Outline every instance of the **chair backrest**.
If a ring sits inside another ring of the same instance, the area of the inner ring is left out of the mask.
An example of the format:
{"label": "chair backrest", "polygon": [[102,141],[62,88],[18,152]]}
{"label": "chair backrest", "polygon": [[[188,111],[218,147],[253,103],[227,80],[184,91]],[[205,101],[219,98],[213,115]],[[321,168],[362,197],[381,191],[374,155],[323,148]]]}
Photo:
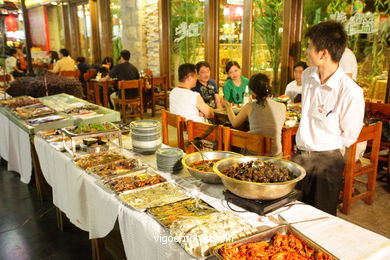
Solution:
{"label": "chair backrest", "polygon": [[63,71],[59,72],[59,76],[67,78],[74,78],[78,79],[79,75],[80,75],[80,71],[78,70],[74,70],[76,71]]}
{"label": "chair backrest", "polygon": [[371,116],[375,117],[376,114],[379,113],[383,115],[388,116],[390,117],[390,104],[378,103],[368,103],[367,101],[366,106],[366,110]]}
{"label": "chair backrest", "polygon": [[177,143],[178,147],[184,150],[184,139],[183,135],[184,131],[184,127],[185,119],[179,115],[173,114],[164,109],[162,109],[162,127],[163,139],[163,143],[168,145],[169,144],[168,131],[168,126],[171,126],[177,129]]}
{"label": "chair backrest", "polygon": [[126,94],[125,94],[127,89],[138,89],[138,94],[140,95],[136,98],[134,99],[139,99],[142,103],[143,97],[143,93],[144,79],[139,79],[137,80],[126,80],[118,81],[118,88],[121,92],[121,100],[122,102],[126,102],[126,100],[132,100],[130,99],[126,99]]}
{"label": "chair backrest", "polygon": [[272,138],[267,136],[242,131],[229,128],[225,126],[223,129],[223,135],[224,151],[231,151],[231,146],[236,147],[256,152],[259,156],[267,155],[271,155],[271,144]]}
{"label": "chair backrest", "polygon": [[373,124],[368,125],[363,127],[356,142],[348,148],[346,149],[346,153],[345,157],[346,159],[345,172],[351,171],[353,172],[356,165],[355,162],[356,148],[358,143],[368,141],[372,141],[371,146],[372,144],[372,151],[369,158],[371,166],[375,169],[377,168],[379,153],[380,144],[381,140],[382,122],[379,121]]}
{"label": "chair backrest", "polygon": [[4,82],[4,81],[8,83],[9,82],[11,81],[11,76],[8,74],[4,74],[6,75],[1,74],[0,77],[0,82]]}
{"label": "chair backrest", "polygon": [[88,69],[86,73],[84,73],[84,79],[85,81],[89,81],[90,79],[95,77],[97,73],[97,70],[95,69]]}
{"label": "chair backrest", "polygon": [[[199,122],[195,122],[191,120],[187,120],[187,126],[188,142],[193,141],[194,141],[196,137],[200,137],[204,139],[212,141],[217,142],[218,146],[218,150],[222,150],[223,148],[223,126],[219,125],[218,126],[214,126],[214,128],[208,135],[203,138],[204,135],[209,131],[210,131],[213,126],[212,124],[203,123]],[[189,143],[186,147],[186,152],[189,153],[195,152],[195,148],[190,144]]]}
{"label": "chair backrest", "polygon": [[155,86],[161,86],[161,91],[167,92],[166,91],[168,90],[167,77],[165,76],[161,76],[159,77],[153,77],[152,79],[152,83],[153,91]]}

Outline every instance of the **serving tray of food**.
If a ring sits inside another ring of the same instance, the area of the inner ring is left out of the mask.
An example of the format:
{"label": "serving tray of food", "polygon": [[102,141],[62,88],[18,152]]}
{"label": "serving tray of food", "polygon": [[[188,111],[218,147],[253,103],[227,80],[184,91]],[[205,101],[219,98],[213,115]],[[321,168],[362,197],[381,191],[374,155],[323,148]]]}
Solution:
{"label": "serving tray of food", "polygon": [[108,123],[98,123],[88,124],[84,125],[84,124],[78,126],[63,128],[60,130],[64,132],[64,133],[70,137],[84,137],[94,135],[103,134],[107,134],[120,132],[120,130],[112,123],[106,122]]}
{"label": "serving tray of food", "polygon": [[216,212],[205,216],[180,219],[172,223],[170,227],[170,235],[178,239],[179,244],[183,247],[186,252],[193,257],[202,258],[211,256],[213,247],[228,241],[234,241],[254,234],[259,231],[249,224],[243,219],[230,212]]}
{"label": "serving tray of food", "polygon": [[65,116],[59,115],[50,115],[48,116],[40,117],[32,119],[30,119],[26,120],[26,123],[31,126],[33,127],[48,123],[62,120],[67,119]]}
{"label": "serving tray of food", "polygon": [[223,244],[216,246],[213,250],[214,255],[222,260],[231,259],[246,259],[255,256],[259,259],[325,259],[329,260],[337,258],[320,246],[305,236],[296,229],[290,225],[280,225],[276,227],[262,232],[235,242]]}
{"label": "serving tray of food", "polygon": [[42,104],[38,103],[35,104],[21,107],[17,107],[11,112],[20,118],[23,119],[28,119],[45,116],[55,113],[56,113],[56,111]]}
{"label": "serving tray of food", "polygon": [[110,177],[103,180],[102,179],[102,183],[108,187],[114,192],[118,194],[129,190],[133,190],[137,189],[152,186],[161,183],[166,182],[166,179],[160,175],[152,171],[148,170],[148,168],[144,168],[129,173],[114,177]]}
{"label": "serving tray of food", "polygon": [[143,164],[139,159],[135,158],[129,158],[127,159],[119,160],[117,161],[102,165],[87,168],[86,170],[88,173],[93,175],[99,178],[103,178],[112,177],[127,173],[132,171],[136,171],[140,170],[143,166]]}
{"label": "serving tray of food", "polygon": [[104,152],[102,153],[88,154],[81,157],[75,160],[75,164],[79,167],[83,169],[87,169],[87,168],[105,164],[121,160],[126,159],[126,157],[120,154],[112,152]]}
{"label": "serving tray of food", "polygon": [[165,182],[157,185],[137,189],[135,190],[130,190],[122,193],[118,195],[119,200],[132,209],[139,211],[144,211],[150,208],[167,204],[182,200],[189,198],[186,194],[183,189],[180,188],[172,183],[168,182]]}
{"label": "serving tray of food", "polygon": [[158,222],[165,228],[169,230],[171,225],[176,221],[182,219],[189,219],[189,218],[206,216],[212,213],[217,212],[214,208],[202,200],[198,198],[192,198],[188,199],[161,206],[151,208],[146,211]]}
{"label": "serving tray of food", "polygon": [[19,107],[40,103],[40,101],[30,96],[21,96],[17,97],[5,100],[1,100],[0,102],[0,106],[4,106],[9,108],[12,109],[18,107]]}

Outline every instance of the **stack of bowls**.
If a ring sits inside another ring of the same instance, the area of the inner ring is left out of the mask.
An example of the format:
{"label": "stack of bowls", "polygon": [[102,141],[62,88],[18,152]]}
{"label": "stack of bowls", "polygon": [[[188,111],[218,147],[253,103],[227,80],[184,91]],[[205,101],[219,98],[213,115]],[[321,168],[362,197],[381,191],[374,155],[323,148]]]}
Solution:
{"label": "stack of bowls", "polygon": [[157,149],[161,146],[161,126],[159,121],[151,120],[142,120],[138,121],[134,121],[130,123],[131,134],[133,150],[135,152],[143,154],[151,154],[155,153]]}
{"label": "stack of bowls", "polygon": [[183,152],[181,149],[177,148],[161,148],[157,150],[157,166],[158,170],[165,172],[174,173],[176,173],[182,170],[183,166],[181,160],[183,156]]}

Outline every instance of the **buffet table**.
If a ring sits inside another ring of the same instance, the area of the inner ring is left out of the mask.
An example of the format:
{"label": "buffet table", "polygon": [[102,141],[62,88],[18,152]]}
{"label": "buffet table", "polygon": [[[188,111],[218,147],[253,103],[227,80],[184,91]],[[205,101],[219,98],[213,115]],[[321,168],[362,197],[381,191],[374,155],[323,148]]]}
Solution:
{"label": "buffet table", "polygon": [[[98,107],[97,112],[100,116],[98,117],[84,119],[78,118],[68,118],[64,120],[46,123],[33,127],[27,124],[24,120],[19,118],[8,109],[4,107],[0,107],[0,155],[4,160],[8,161],[8,170],[18,172],[21,176],[21,181],[27,184],[30,182],[32,173],[32,160],[31,151],[32,149],[30,139],[39,131],[47,129],[59,128],[82,124],[96,123],[97,122],[106,121],[111,122],[120,121],[120,113],[103,107]],[[86,101],[67,94],[59,94],[56,95],[38,98],[39,101],[46,105],[55,109],[59,107],[60,103],[68,104],[77,103],[90,104]]]}
{"label": "buffet table", "polygon": [[[56,151],[49,143],[35,135],[35,144],[42,170],[47,182],[53,187],[53,203],[65,213],[73,224],[88,232],[90,238],[104,238],[113,228],[117,217],[127,259],[193,259],[169,235],[167,231],[147,213],[132,210],[119,201],[114,194],[103,187],[97,179],[76,166],[68,154]],[[292,224],[301,232],[340,259],[390,259],[390,240],[377,234],[336,217],[327,214],[310,206],[298,202],[290,207],[281,208],[265,218],[250,212],[234,213],[246,220],[251,225],[261,230],[280,224],[276,217],[278,213],[291,223],[303,220],[310,220],[320,217],[324,218],[304,223]],[[231,211],[227,206],[222,194],[223,185],[200,184],[199,189],[199,197],[220,211]],[[179,174],[173,175],[158,171],[164,178],[191,182],[193,178],[187,177],[188,173],[183,171]],[[156,155],[143,156],[137,155],[143,162],[154,168],[156,167]],[[129,156],[136,156],[132,152],[126,150],[122,151]],[[130,137],[124,140],[125,147],[129,148],[128,143]],[[233,205],[234,210],[243,210]]]}

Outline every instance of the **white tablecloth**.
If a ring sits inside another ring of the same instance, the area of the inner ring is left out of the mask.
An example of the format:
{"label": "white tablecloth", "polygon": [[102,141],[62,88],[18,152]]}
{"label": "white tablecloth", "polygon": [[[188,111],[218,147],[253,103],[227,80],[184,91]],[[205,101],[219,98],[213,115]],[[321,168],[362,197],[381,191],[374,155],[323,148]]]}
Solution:
{"label": "white tablecloth", "polygon": [[16,125],[6,117],[0,113],[0,153],[1,157],[8,161],[8,170],[18,172],[21,177],[21,181],[26,184],[30,182],[32,173],[31,147],[29,134]]}
{"label": "white tablecloth", "polygon": [[36,149],[39,159],[42,172],[46,180],[53,190],[53,204],[65,213],[72,223],[81,229],[88,232],[90,239],[105,237],[113,228],[118,214],[118,202],[113,193],[108,193],[95,183],[97,179],[87,174],[73,163],[71,158],[68,154],[57,151],[41,138],[36,136],[34,140]]}

